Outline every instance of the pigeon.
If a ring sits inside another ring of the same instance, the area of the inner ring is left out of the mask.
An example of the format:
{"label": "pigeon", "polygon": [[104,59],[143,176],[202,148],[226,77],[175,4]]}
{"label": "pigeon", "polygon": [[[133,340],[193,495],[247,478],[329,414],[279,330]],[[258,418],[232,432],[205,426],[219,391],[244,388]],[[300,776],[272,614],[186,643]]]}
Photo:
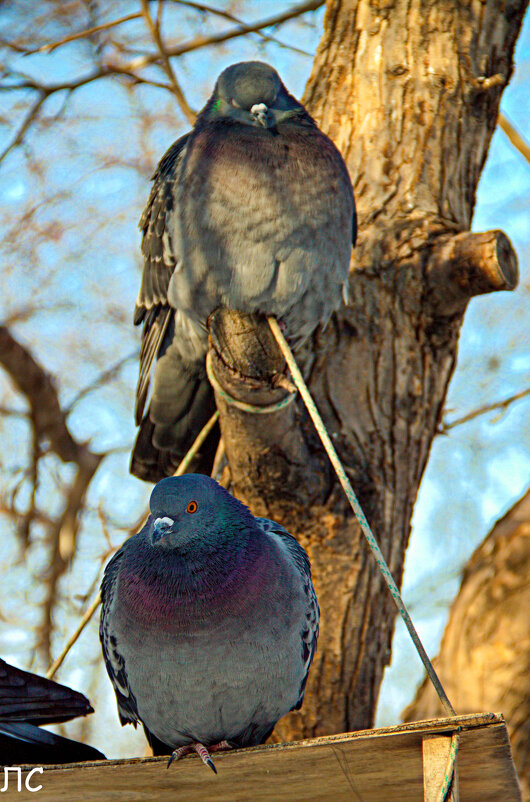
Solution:
{"label": "pigeon", "polygon": [[318,641],[319,611],[307,554],[292,535],[276,522],[253,516],[249,509],[211,478],[197,473],[162,479],[151,492],[149,518],[140,532],[127,540],[107,565],[101,587],[102,602],[100,636],[107,671],[115,691],[121,724],[140,722],[155,755],[171,755],[168,763],[193,750],[216,772],[210,753],[219,749],[257,745],[267,740],[279,718],[302,705],[308,673]]}
{"label": "pigeon", "polygon": [[106,759],[105,755],[89,745],[65,738],[43,729],[36,725],[59,723],[94,712],[88,700],[83,694],[45,678],[17,668],[0,659],[0,764],[5,765],[18,765],[26,763],[45,765]]}
{"label": "pigeon", "polygon": [[351,252],[356,236],[356,213],[350,177],[342,156],[329,138],[321,132],[302,104],[289,94],[275,69],[264,63],[253,61],[234,64],[222,72],[192,131],[179,138],[164,155],[153,177],[154,183],[140,223],[144,267],[133,323],[143,326],[139,379],[136,396],[136,424],[140,426],[131,459],[131,472],[139,478],[153,482],[172,474],[215,408],[213,392],[206,377],[205,360],[208,344],[206,325],[208,316],[219,307],[278,317],[293,348],[300,346],[346,300]]}

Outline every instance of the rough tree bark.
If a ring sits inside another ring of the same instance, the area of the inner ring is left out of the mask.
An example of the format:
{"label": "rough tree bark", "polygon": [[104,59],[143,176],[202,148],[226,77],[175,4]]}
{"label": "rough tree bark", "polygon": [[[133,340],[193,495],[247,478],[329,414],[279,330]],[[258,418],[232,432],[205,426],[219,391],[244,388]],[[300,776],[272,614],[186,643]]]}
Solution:
{"label": "rough tree bark", "polygon": [[[458,336],[466,304],[474,294],[513,288],[517,280],[517,261],[507,237],[499,231],[469,234],[476,188],[495,126],[501,93],[511,74],[513,49],[527,1],[491,0],[453,3],[358,0],[329,0],[323,32],[304,99],[308,109],[343,152],[355,187],[361,236],[353,257],[349,303],[299,357],[313,394],[398,584],[401,578],[413,507],[455,362]],[[307,737],[371,726],[383,671],[388,662],[396,610],[299,400],[282,411],[260,416],[241,412],[218,398],[220,420],[235,491],[255,512],[281,520],[309,551],[322,611],[321,637],[303,709],[280,722],[275,738]],[[283,369],[278,352],[263,361],[243,359],[257,327],[244,317],[220,315],[211,320],[213,366],[219,381],[239,399],[264,404],[277,399],[279,389],[268,380]],[[257,336],[266,337],[262,323]]]}
{"label": "rough tree bark", "polygon": [[[502,711],[507,720],[514,758],[525,801],[530,799],[530,696],[528,679],[530,675],[530,631],[529,627],[530,587],[528,580],[530,568],[530,490],[494,527],[467,563],[459,592],[452,606],[439,654],[435,661],[436,668],[453,703],[460,713]],[[443,712],[429,682],[424,681],[403,716],[406,721],[436,717]]]}

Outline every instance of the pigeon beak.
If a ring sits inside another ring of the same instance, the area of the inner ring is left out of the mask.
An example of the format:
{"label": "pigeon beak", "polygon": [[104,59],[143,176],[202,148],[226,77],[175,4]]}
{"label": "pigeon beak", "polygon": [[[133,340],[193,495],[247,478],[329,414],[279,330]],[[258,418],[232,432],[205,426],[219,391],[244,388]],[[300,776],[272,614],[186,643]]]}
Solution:
{"label": "pigeon beak", "polygon": [[253,106],[250,111],[257,123],[269,129],[274,129],[280,124],[299,115],[300,111],[298,107],[292,108],[268,107],[264,103]]}
{"label": "pigeon beak", "polygon": [[165,537],[170,531],[175,522],[174,520],[168,517],[163,517],[155,519],[152,531],[152,540],[153,544],[158,544],[165,540]]}
{"label": "pigeon beak", "polygon": [[270,127],[271,123],[268,107],[263,102],[258,104],[254,104],[250,109],[250,114],[259,125],[266,128]]}

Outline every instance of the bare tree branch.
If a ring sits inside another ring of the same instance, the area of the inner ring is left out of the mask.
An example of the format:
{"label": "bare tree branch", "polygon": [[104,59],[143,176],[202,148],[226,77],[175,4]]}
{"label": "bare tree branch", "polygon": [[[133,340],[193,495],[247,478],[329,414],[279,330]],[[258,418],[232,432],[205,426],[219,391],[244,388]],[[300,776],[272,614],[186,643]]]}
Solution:
{"label": "bare tree branch", "polygon": [[48,538],[51,554],[48,572],[45,578],[46,594],[42,607],[42,620],[39,630],[39,646],[47,661],[50,662],[51,652],[51,638],[53,630],[53,612],[57,603],[58,584],[60,579],[65,572],[75,552],[76,538],[79,527],[81,511],[84,507],[85,496],[91,481],[104,456],[91,454],[92,458],[79,463],[76,475],[66,495],[66,502],[62,513],[50,529]]}
{"label": "bare tree branch", "polygon": [[[13,503],[7,503],[4,497],[0,497],[0,513],[9,517],[17,524],[20,519],[20,512],[14,507]],[[44,511],[38,508],[35,508],[33,516],[33,521],[47,527],[53,526],[54,520]]]}
{"label": "bare tree branch", "polygon": [[44,94],[48,96],[57,92],[68,90],[71,91],[100,79],[115,75],[122,76],[132,79],[134,83],[142,83],[171,90],[169,85],[143,78],[135,73],[130,67],[125,67],[115,64],[110,64],[104,66],[93,72],[69,82],[63,82],[55,84],[46,84],[40,83],[26,76],[22,75],[23,81],[16,84],[0,85],[0,91],[18,91],[26,89],[30,89]]}
{"label": "bare tree branch", "polygon": [[16,340],[5,326],[0,326],[0,362],[10,375],[20,392],[26,396],[30,405],[35,428],[41,441],[49,440],[52,448],[63,462],[81,462],[88,450],[85,446],[80,446],[72,437],[66,423],[65,416],[60,407],[56,389],[50,376],[36,361],[27,349]]}
{"label": "bare tree branch", "polygon": [[28,419],[28,412],[26,411],[18,410],[4,406],[0,406],[0,416],[5,416],[14,417],[22,419]]}
{"label": "bare tree branch", "polygon": [[[168,57],[178,56],[214,44],[219,44],[248,34],[257,32],[265,28],[278,25],[314,10],[324,5],[324,0],[309,0],[282,13],[254,23],[242,24],[227,31],[216,34],[199,36],[182,44],[171,47],[166,47],[166,53]],[[135,59],[130,66],[137,68],[159,61],[159,54],[149,54],[139,59]]]}
{"label": "bare tree branch", "polygon": [[71,305],[65,302],[58,302],[53,304],[33,303],[29,303],[15,310],[2,319],[1,325],[8,328],[15,323],[25,322],[31,318],[36,314],[45,312],[48,313],[51,311],[55,312],[70,309]]}
{"label": "bare tree branch", "polygon": [[74,34],[68,36],[55,42],[47,44],[33,50],[24,51],[29,54],[45,52],[50,53],[59,47],[67,43],[83,38],[88,37],[95,33],[112,28],[128,21],[141,18],[143,13],[137,12],[128,15],[116,20],[89,28]]}
{"label": "bare tree branch", "polygon": [[124,366],[134,359],[138,359],[138,350],[135,351],[120,359],[114,364],[100,373],[90,384],[85,387],[74,397],[65,410],[65,414],[69,414],[76,405],[87,395],[113,379],[121,370]]}
{"label": "bare tree branch", "polygon": [[29,528],[36,515],[35,496],[38,479],[37,470],[43,442],[49,441],[51,448],[63,462],[74,462],[77,466],[76,474],[71,484],[64,492],[64,503],[63,510],[56,519],[48,522],[48,542],[50,550],[49,570],[45,579],[46,595],[43,605],[43,619],[40,629],[40,647],[49,659],[53,619],[53,610],[56,604],[58,583],[75,553],[76,537],[88,487],[105,454],[94,454],[87,446],[74,440],[67,426],[65,414],[61,408],[57,392],[51,377],[23,345],[16,340],[5,326],[0,326],[0,362],[9,374],[20,392],[25,395],[30,405],[34,436],[33,463],[31,470],[32,496],[29,510],[22,520],[26,533],[26,543],[29,538]]}
{"label": "bare tree branch", "polygon": [[48,95],[48,93],[41,89],[38,97],[31,107],[10,144],[8,145],[0,155],[0,164],[11,150],[20,144],[26,132],[37,117],[42,106]]}
{"label": "bare tree branch", "polygon": [[514,402],[530,394],[530,386],[524,390],[517,393],[503,400],[482,406],[453,421],[446,423],[442,422],[438,429],[438,434],[444,434],[451,429],[490,411],[505,409]]}
{"label": "bare tree branch", "polygon": [[503,113],[499,113],[498,118],[498,125],[504,132],[512,144],[523,156],[530,163],[530,146]]}
{"label": "bare tree branch", "polygon": [[39,472],[38,474],[39,460],[43,454],[36,426],[32,426],[32,459],[29,472],[29,476],[31,483],[31,489],[29,505],[27,511],[21,516],[18,529],[25,549],[28,546],[30,538],[30,528],[35,516],[36,508],[36,497],[38,486]]}
{"label": "bare tree branch", "polygon": [[169,79],[178,103],[184,115],[190,124],[195,124],[196,114],[190,107],[185,97],[172,67],[160,32],[159,21],[158,18],[156,25],[153,21],[149,9],[149,0],[141,0],[143,16],[152,36],[154,41],[158,48],[163,67]]}
{"label": "bare tree branch", "polygon": [[[173,3],[199,11],[206,14],[210,13],[236,23],[241,26],[247,27],[247,23],[227,11],[200,3],[194,2],[190,0],[171,0]],[[275,44],[278,46],[311,58],[313,58],[314,54],[281,41],[275,37],[264,33],[260,30],[254,31],[263,41],[267,41]]]}
{"label": "bare tree branch", "polygon": [[103,67],[94,72],[73,81],[48,85],[39,83],[24,76],[24,81],[16,84],[0,85],[0,91],[18,91],[28,89],[36,91],[39,96],[29,111],[13,140],[0,155],[0,164],[7,154],[21,143],[28,130],[38,117],[38,113],[46,98],[57,92],[66,91],[71,92],[76,89],[100,79],[112,76],[122,76],[131,80],[133,84],[144,84],[172,91],[171,85],[144,78],[138,75],[131,69],[115,65]]}
{"label": "bare tree branch", "polygon": [[[171,48],[166,47],[161,37],[160,28],[152,19],[149,11],[148,0],[141,0],[144,16],[159,52],[133,59],[128,65],[107,64],[89,74],[72,81],[48,85],[40,83],[26,76],[19,83],[0,86],[0,91],[16,91],[26,89],[32,89],[38,93],[38,97],[29,111],[14,138],[0,156],[0,163],[13,148],[20,144],[27,131],[36,118],[46,98],[57,92],[73,90],[102,78],[118,75],[131,79],[135,84],[144,84],[172,90],[186,119],[193,125],[196,116],[187,102],[170,62],[171,57],[178,56],[210,45],[217,44],[251,33],[258,33],[264,28],[278,25],[314,10],[324,5],[324,0],[310,0],[269,18],[251,24],[239,23],[237,28],[215,34],[199,37]],[[69,41],[87,36],[104,28],[120,24],[130,19],[140,17],[138,13],[101,26],[95,26],[77,34],[33,51],[21,48],[9,42],[1,42],[8,47],[29,54],[48,48],[49,52],[56,47]],[[160,60],[170,80],[170,85],[143,78],[136,73],[137,69],[147,66]],[[198,4],[189,5],[205,11],[226,15],[227,13]],[[265,38],[275,41],[272,37],[262,34]],[[277,44],[284,46],[278,40]]]}

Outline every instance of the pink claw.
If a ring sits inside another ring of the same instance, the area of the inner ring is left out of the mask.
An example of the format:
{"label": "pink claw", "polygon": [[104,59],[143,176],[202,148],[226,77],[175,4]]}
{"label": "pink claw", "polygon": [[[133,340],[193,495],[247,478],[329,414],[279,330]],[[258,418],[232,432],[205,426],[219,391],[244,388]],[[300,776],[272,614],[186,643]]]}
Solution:
{"label": "pink claw", "polygon": [[[167,765],[167,769],[174,760],[178,760],[183,757],[183,756],[192,752],[196,752],[203,762],[203,763],[211,768],[213,772],[217,774],[217,770],[212,760],[208,751],[204,745],[198,742],[176,748],[169,758]],[[210,750],[213,752],[231,748],[227,741],[223,741],[210,747]]]}

